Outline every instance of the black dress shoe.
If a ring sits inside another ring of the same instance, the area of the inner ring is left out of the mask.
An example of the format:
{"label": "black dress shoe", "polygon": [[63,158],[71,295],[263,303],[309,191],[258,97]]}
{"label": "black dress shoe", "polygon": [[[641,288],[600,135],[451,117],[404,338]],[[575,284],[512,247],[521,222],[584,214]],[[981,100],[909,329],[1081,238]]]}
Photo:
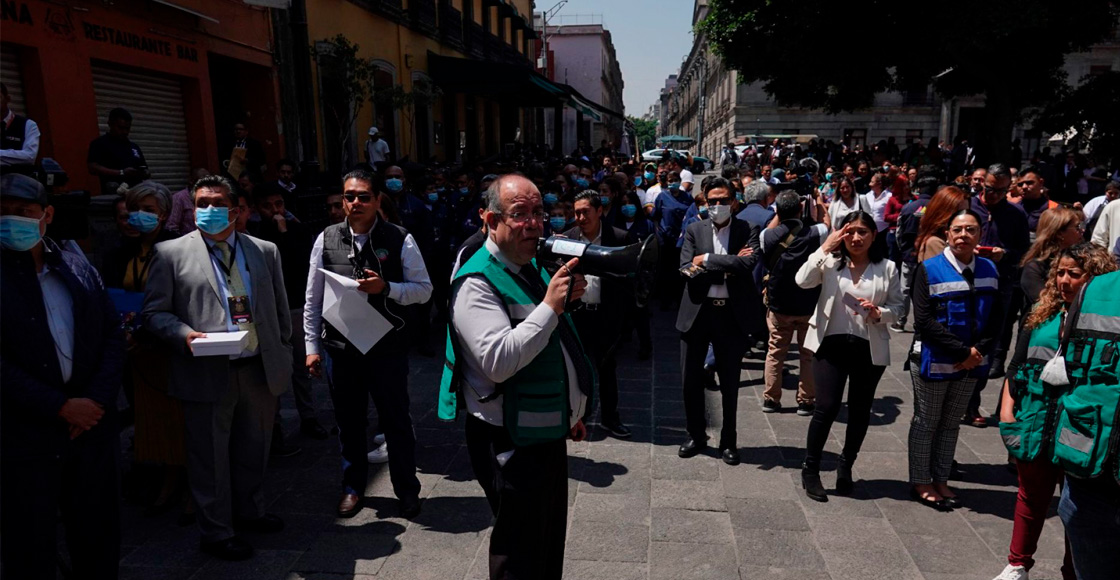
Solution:
{"label": "black dress shoe", "polygon": [[340,518],[351,518],[361,511],[362,505],[362,498],[358,495],[349,493],[345,493],[341,499],[337,509],[337,513]]}
{"label": "black dress shoe", "polygon": [[689,438],[685,443],[681,445],[678,451],[678,456],[682,458],[690,458],[698,454],[706,445],[702,442],[697,442],[694,438]]}
{"label": "black dress shoe", "polygon": [[249,531],[259,533],[276,533],[284,530],[284,523],[281,518],[273,514],[266,514],[258,519],[235,519],[234,523],[234,527],[239,530]]}
{"label": "black dress shoe", "polygon": [[400,499],[400,516],[405,519],[412,519],[419,515],[421,511],[421,503],[418,496],[413,496]]}
{"label": "black dress shoe", "polygon": [[619,421],[613,421],[609,422],[604,422],[600,425],[614,436],[618,438],[629,438],[633,435],[630,429]]}
{"label": "black dress shoe", "polygon": [[246,541],[236,536],[223,540],[212,542],[201,542],[200,547],[201,551],[216,558],[229,561],[238,561],[247,559],[251,557],[253,553],[253,547]]}
{"label": "black dress shoe", "polygon": [[962,503],[958,496],[945,496],[942,501],[950,508],[957,508],[961,507]]}
{"label": "black dress shoe", "polygon": [[802,485],[808,497],[819,502],[828,502],[828,497],[820,478],[819,470],[811,470],[802,468]]}
{"label": "black dress shoe", "polygon": [[324,440],[328,438],[329,434],[326,429],[322,427],[320,423],[315,419],[309,419],[301,422],[300,429],[301,434],[312,439],[319,440]]}
{"label": "black dress shoe", "polygon": [[850,495],[853,489],[853,479],[850,465],[842,458],[837,470],[836,488],[835,490],[838,495]]}
{"label": "black dress shoe", "polygon": [[941,512],[947,512],[952,511],[953,507],[948,504],[944,499],[938,500],[922,497],[915,487],[911,487],[910,492],[911,498],[921,504]]}
{"label": "black dress shoe", "polygon": [[741,460],[739,452],[733,448],[724,448],[721,453],[722,460],[727,464],[732,466],[740,464]]}

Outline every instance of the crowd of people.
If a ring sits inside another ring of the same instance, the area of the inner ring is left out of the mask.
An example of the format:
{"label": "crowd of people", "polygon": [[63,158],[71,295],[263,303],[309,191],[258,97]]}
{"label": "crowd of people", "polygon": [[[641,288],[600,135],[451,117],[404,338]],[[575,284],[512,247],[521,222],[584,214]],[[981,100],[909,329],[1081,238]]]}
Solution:
{"label": "crowd of people", "polygon": [[[677,455],[692,458],[708,447],[705,389],[719,391],[723,402],[717,453],[728,466],[741,463],[736,414],[742,361],[754,351],[765,360],[762,412],[781,412],[784,362],[794,338],[801,353],[795,413],[808,418],[801,488],[815,502],[852,493],[859,480],[852,471],[869,428],[877,386],[888,365],[902,363],[912,376],[915,405],[908,438],[910,495],[921,504],[945,513],[971,503],[949,487],[960,426],[988,427],[979,396],[990,380],[1001,393],[995,415],[1020,481],[1005,580],[1026,579],[1055,485],[1064,481],[1060,512],[1068,543],[1065,578],[1109,579],[1120,566],[1114,546],[1120,545],[1120,448],[1116,445],[1120,308],[1116,298],[1120,229],[1120,179],[1106,180],[1098,196],[1071,197],[1049,187],[1058,176],[1095,181],[1098,172],[1062,171],[1041,151],[1032,164],[975,165],[974,150],[962,141],[949,151],[916,143],[901,152],[885,141],[866,151],[826,143],[792,147],[780,141],[721,158],[720,175],[694,175],[688,160],[671,153],[649,163],[603,154],[431,166],[397,162],[372,127],[366,161],[330,185],[315,216],[293,212],[307,194],[294,162],[273,163],[276,181],[264,181],[265,155],[241,124],[223,166],[194,169],[190,186],[175,193],[150,178],[141,150],[128,139],[132,116],[114,108],[106,134],[90,144],[88,169],[117,200],[118,243],[93,267],[73,243],[45,236],[55,213],[45,187],[15,164],[3,176],[0,228],[3,324],[3,567],[13,578],[53,577],[57,554],[53,513],[61,510],[74,570],[84,577],[115,578],[120,539],[118,459],[121,422],[135,423],[132,459],[162,470],[145,500],[150,514],[182,507],[181,523],[199,526],[202,552],[226,560],[250,558],[254,547],[238,533],[282,531],[285,521],[267,511],[262,489],[269,457],[300,452],[280,428],[278,396],[292,390],[304,438],[329,439],[312,396],[313,377],[328,381],[341,453],[338,517],[360,513],[371,463],[387,463],[401,517],[413,518],[422,510],[408,387],[409,353],[445,359],[437,410],[442,419],[463,419],[469,459],[496,519],[489,549],[491,578],[560,578],[568,511],[566,439],[582,440],[598,406],[598,424],[614,438],[632,437],[619,401],[616,355],[635,333],[639,360],[653,355],[649,306],[635,299],[634,281],[587,274],[579,266],[587,246],[621,247],[655,238],[660,248],[654,293],[662,310],[677,310],[686,434]],[[338,296],[357,291],[384,324],[375,337],[338,316]],[[848,391],[846,431],[831,492],[820,478],[825,445]],[[552,235],[570,240],[565,260],[546,266],[538,254],[539,241]],[[891,340],[907,341],[905,361],[891,361]],[[373,439],[367,424],[370,398],[378,413]],[[217,343],[233,350],[207,356]]]}

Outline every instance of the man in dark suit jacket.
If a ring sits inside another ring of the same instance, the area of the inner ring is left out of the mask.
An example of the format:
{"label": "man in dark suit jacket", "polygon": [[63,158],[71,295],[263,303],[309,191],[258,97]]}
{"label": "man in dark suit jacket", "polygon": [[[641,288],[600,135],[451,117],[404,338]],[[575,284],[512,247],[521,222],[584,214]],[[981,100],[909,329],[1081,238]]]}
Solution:
{"label": "man in dark suit jacket", "polygon": [[84,257],[64,250],[43,235],[54,214],[42,184],[27,175],[9,174],[0,179],[0,223],[7,222],[0,237],[0,371],[0,510],[0,566],[6,579],[55,579],[57,572],[59,507],[74,578],[117,578],[120,553],[117,468],[119,440],[116,413],[125,348],[119,317],[97,273]]}
{"label": "man in dark suit jacket", "polygon": [[[618,409],[618,391],[616,365],[616,354],[627,307],[626,300],[633,299],[633,293],[622,280],[588,276],[588,291],[583,298],[583,307],[573,312],[571,316],[586,351],[594,360],[599,378],[600,425],[616,437],[629,438],[632,432],[622,423]],[[574,209],[576,226],[564,232],[563,236],[601,246],[618,247],[627,245],[627,232],[604,223],[601,196],[595,191],[585,191],[575,196]]]}
{"label": "man in dark suit jacket", "polygon": [[759,239],[760,229],[742,220],[732,218],[738,208],[729,183],[721,178],[710,178],[704,185],[710,219],[693,223],[686,229],[680,259],[680,266],[689,276],[675,326],[682,334],[683,395],[689,439],[680,447],[678,454],[683,458],[694,457],[706,444],[706,430],[703,365],[709,343],[713,347],[722,395],[723,423],[719,446],[724,463],[735,466],[740,460],[736,439],[736,407],[742,359],[749,345],[747,338],[755,318],[761,315],[754,299],[753,271],[760,254]]}
{"label": "man in dark suit jacket", "polygon": [[[290,387],[292,371],[291,322],[280,254],[275,244],[235,232],[239,200],[228,179],[208,175],[191,186],[198,230],[180,238],[159,244],[146,287],[142,316],[145,327],[172,348],[168,394],[182,401],[185,422],[188,480],[197,509],[203,551],[221,559],[238,560],[252,556],[252,546],[235,534],[235,529],[273,533],[283,529],[283,520],[266,512],[262,486],[278,396]],[[194,356],[194,342],[210,333],[223,333],[243,330],[249,334],[236,355]],[[236,308],[248,302],[248,312]]]}

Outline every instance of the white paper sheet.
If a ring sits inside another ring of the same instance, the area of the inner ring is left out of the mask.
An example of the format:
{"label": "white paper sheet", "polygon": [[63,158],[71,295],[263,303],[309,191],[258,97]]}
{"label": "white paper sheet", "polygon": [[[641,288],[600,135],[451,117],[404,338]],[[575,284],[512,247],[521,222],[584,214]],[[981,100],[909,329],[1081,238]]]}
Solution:
{"label": "white paper sheet", "polygon": [[379,313],[367,300],[367,294],[359,291],[357,280],[345,277],[323,269],[319,269],[325,276],[322,317],[337,330],[364,355],[393,328],[392,324]]}

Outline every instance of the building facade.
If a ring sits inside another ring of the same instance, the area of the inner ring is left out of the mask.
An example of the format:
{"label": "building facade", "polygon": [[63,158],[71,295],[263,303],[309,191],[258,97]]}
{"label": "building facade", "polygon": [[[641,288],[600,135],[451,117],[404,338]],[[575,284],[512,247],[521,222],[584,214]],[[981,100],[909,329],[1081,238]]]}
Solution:
{"label": "building facade", "polygon": [[[546,27],[553,80],[571,87],[584,97],[611,111],[624,114],[623,95],[624,83],[610,32],[600,24],[574,24]],[[563,152],[571,152],[580,141],[594,149],[605,139],[613,148],[618,148],[622,140],[624,119],[621,115],[585,113],[577,108],[568,108],[563,113],[564,137],[559,143]]]}
{"label": "building facade", "polygon": [[274,70],[268,9],[232,2],[189,0],[160,3],[138,0],[49,2],[42,0],[4,0],[0,4],[3,38],[0,47],[0,75],[13,97],[12,109],[35,120],[41,129],[40,157],[54,158],[69,175],[69,188],[100,194],[98,179],[86,170],[88,143],[107,131],[107,111],[121,106],[133,115],[131,139],[139,146],[147,160],[152,178],[175,190],[186,186],[192,167],[205,167],[217,173],[233,144],[232,124],[244,122],[253,137],[262,142],[269,161],[278,160],[283,150],[277,80]]}

